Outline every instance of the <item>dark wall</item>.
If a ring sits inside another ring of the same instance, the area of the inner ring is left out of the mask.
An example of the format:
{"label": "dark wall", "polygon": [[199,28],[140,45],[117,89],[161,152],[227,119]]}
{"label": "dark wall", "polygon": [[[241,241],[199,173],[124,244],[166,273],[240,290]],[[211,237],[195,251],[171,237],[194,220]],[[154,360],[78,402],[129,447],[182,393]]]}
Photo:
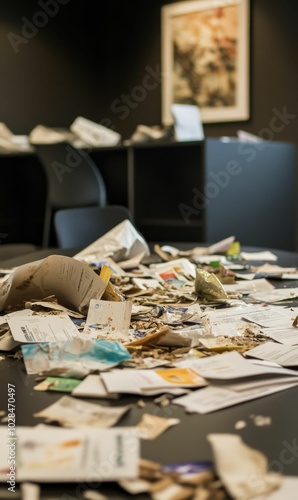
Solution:
{"label": "dark wall", "polygon": [[[159,78],[160,60],[160,9],[167,1],[153,0],[149,2],[114,0],[107,2],[84,2],[77,0],[46,0],[33,1],[18,0],[2,0],[0,8],[0,121],[4,122],[17,134],[29,133],[32,128],[39,123],[50,126],[68,127],[76,117],[80,115],[113,128],[122,134],[123,138],[128,138],[139,123],[153,125],[161,123],[161,88]],[[249,121],[205,125],[206,136],[235,135],[238,128],[261,135],[264,128],[269,128],[275,110],[291,114],[290,118],[284,118],[284,128],[273,133],[273,140],[298,142],[298,74],[296,61],[298,45],[297,27],[298,5],[297,0],[251,0],[251,74],[250,78],[251,98],[251,111]],[[135,93],[136,86],[142,86],[144,76],[151,74],[150,83],[159,83],[144,95]],[[132,95],[140,95],[139,101],[133,100]],[[128,101],[123,104],[123,94]]]}

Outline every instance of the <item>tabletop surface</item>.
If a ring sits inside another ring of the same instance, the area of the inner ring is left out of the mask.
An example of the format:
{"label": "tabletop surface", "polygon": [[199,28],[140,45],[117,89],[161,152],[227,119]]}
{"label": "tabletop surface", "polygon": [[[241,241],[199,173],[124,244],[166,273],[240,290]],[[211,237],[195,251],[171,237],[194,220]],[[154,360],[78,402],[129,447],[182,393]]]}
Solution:
{"label": "tabletop surface", "polygon": [[[133,403],[131,410],[123,416],[118,425],[125,426],[136,425],[143,413],[149,413],[163,417],[172,417],[180,419],[180,424],[173,427],[153,441],[141,440],[141,457],[155,461],[164,465],[187,462],[212,460],[211,448],[206,436],[211,433],[231,433],[240,435],[246,444],[261,451],[267,456],[270,469],[288,476],[298,476],[298,449],[297,440],[298,386],[287,390],[204,415],[200,414],[188,414],[182,407],[171,404],[164,408],[154,402],[154,397],[146,397],[144,409],[135,405],[138,400],[145,398],[139,396],[121,395],[118,400],[84,398],[85,401],[105,405],[120,406]],[[32,389],[36,383],[35,376],[26,374],[23,361],[9,356],[0,361],[0,379],[1,383],[0,398],[0,410],[6,410],[7,392],[8,383],[16,387],[16,425],[34,426],[44,421],[32,415],[45,408],[61,397],[61,393],[51,392],[39,392]],[[67,500],[83,498],[82,492],[93,486],[87,484],[67,484],[42,485],[42,498],[46,499],[63,498]],[[62,250],[52,249],[36,251],[32,254],[0,263],[1,267],[15,266],[45,257],[53,252],[74,256],[75,250]],[[93,485],[95,490],[105,494],[110,498],[130,498],[116,483],[103,483],[99,485]],[[278,264],[285,266],[298,266],[298,254],[279,250],[270,250],[278,256]],[[271,424],[263,427],[254,426],[252,417],[258,415],[271,417]],[[234,428],[239,420],[247,422],[247,426],[239,431]],[[6,498],[7,488],[1,484],[0,489],[0,498]],[[279,286],[297,286],[297,282],[283,283],[279,282]],[[135,500],[149,498],[145,494],[134,495]],[[254,248],[246,248],[252,251],[261,250]],[[18,498],[18,496],[8,496],[7,498]]]}

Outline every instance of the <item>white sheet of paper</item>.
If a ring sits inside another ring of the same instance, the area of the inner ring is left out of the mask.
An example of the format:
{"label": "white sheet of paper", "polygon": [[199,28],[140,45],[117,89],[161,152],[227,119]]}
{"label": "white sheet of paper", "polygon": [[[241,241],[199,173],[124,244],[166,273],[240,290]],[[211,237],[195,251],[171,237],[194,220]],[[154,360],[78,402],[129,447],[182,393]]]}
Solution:
{"label": "white sheet of paper", "polygon": [[193,412],[204,414],[228,407],[247,401],[255,399],[284,390],[294,387],[298,384],[298,380],[292,380],[294,382],[282,384],[280,383],[275,385],[273,381],[270,386],[262,386],[251,389],[241,391],[233,391],[228,388],[209,386],[173,400],[173,403],[180,405]]}
{"label": "white sheet of paper", "polygon": [[76,397],[103,398],[110,398],[114,399],[118,397],[118,394],[113,394],[108,392],[99,374],[90,374],[74,389],[72,390],[71,395]]}
{"label": "white sheet of paper", "polygon": [[116,262],[129,259],[138,255],[143,251],[147,257],[151,254],[147,243],[129,220],[125,220],[117,225],[101,237],[74,256],[75,259],[89,263],[101,261],[103,258],[112,257]]}
{"label": "white sheet of paper", "polygon": [[[187,358],[181,361],[175,363],[175,366],[182,367],[191,367],[203,377],[207,379],[226,380],[226,381],[245,377],[266,376],[272,374],[298,377],[298,373],[293,370],[284,370],[280,368],[276,368],[267,366],[263,366],[252,363],[237,352],[233,351],[220,354],[205,358],[192,359]],[[258,346],[256,349],[262,346]],[[254,350],[250,350],[249,353]]]}
{"label": "white sheet of paper", "polygon": [[[276,264],[272,264],[266,263],[257,267],[257,273],[271,274],[276,275],[276,274],[281,275],[283,274],[281,273],[294,273],[296,269],[295,267],[283,267]],[[298,279],[298,274],[296,274],[296,279]]]}
{"label": "white sheet of paper", "polygon": [[268,303],[272,303],[280,301],[290,300],[290,301],[297,297],[298,295],[298,288],[277,288],[279,289],[275,289],[268,293],[262,291],[260,292],[255,293],[255,292],[251,294],[251,297],[259,301]]}
{"label": "white sheet of paper", "polygon": [[67,315],[35,315],[33,316],[16,316],[10,317],[7,321],[12,333],[14,340],[25,343],[30,342],[50,342],[65,341],[79,336],[78,329]]}
{"label": "white sheet of paper", "polygon": [[274,290],[274,286],[266,279],[253,279],[255,280],[236,281],[238,282],[228,285],[224,285],[224,288],[228,291],[232,291],[249,293],[249,294],[270,292]]}
{"label": "white sheet of paper", "polygon": [[244,304],[240,306],[228,308],[224,310],[216,310],[208,312],[207,313],[211,327],[212,334],[216,336],[220,335],[235,336],[240,335],[243,328],[247,327],[247,322],[243,321],[243,316],[250,312],[262,312],[262,308],[258,305],[248,306]]}
{"label": "white sheet of paper", "polygon": [[175,137],[177,141],[181,141],[204,140],[204,134],[202,122],[199,108],[197,105],[187,104],[172,104],[171,109],[174,119]]}
{"label": "white sheet of paper", "polygon": [[33,313],[33,311],[29,309],[21,309],[23,310],[19,310],[0,316],[0,325],[3,325],[9,321],[7,320],[13,317],[20,316],[24,317],[27,316],[31,316]]}
{"label": "white sheet of paper", "polygon": [[278,257],[271,252],[269,251],[261,251],[259,252],[241,252],[240,257],[241,255],[241,258],[248,261],[252,260],[261,261],[276,261]]}
{"label": "white sheet of paper", "polygon": [[62,426],[77,428],[81,427],[104,428],[110,427],[116,424],[119,420],[130,408],[129,406],[119,407],[108,407],[93,403],[86,402],[67,395],[65,395],[48,407],[34,414],[34,416],[44,418],[50,421],[59,422]]}
{"label": "white sheet of paper", "polygon": [[131,317],[132,301],[113,301],[97,300],[91,299],[86,320],[86,324],[83,333],[90,336],[94,339],[118,340],[129,341],[128,333]]}
{"label": "white sheet of paper", "polygon": [[298,347],[279,344],[274,342],[268,341],[248,351],[246,351],[246,355],[253,357],[270,361],[277,363],[282,366],[287,367],[298,367]]}
{"label": "white sheet of paper", "polygon": [[272,387],[272,385],[276,386],[280,384],[294,383],[293,376],[290,377],[284,376],[281,377],[275,376],[274,377],[258,379],[250,379],[246,382],[241,381],[241,382],[230,383],[226,388],[233,391],[240,392],[249,390],[253,390],[256,388],[260,388],[269,386]]}
{"label": "white sheet of paper", "polygon": [[18,461],[16,472],[17,481],[50,482],[85,482],[118,480],[122,478],[137,478],[139,474],[139,463],[140,449],[139,440],[135,429],[131,427],[119,427],[108,429],[85,428],[77,429],[68,429],[51,426],[47,426],[46,433],[44,428],[39,428],[25,427],[19,426],[17,430],[17,439],[7,436],[7,426],[0,426],[0,441],[7,444],[0,455],[0,468],[1,472],[0,481],[6,483],[9,470],[9,452],[16,446]]}
{"label": "white sheet of paper", "polygon": [[276,306],[268,306],[260,309],[245,311],[242,318],[246,320],[264,327],[287,327],[291,325],[292,321],[293,313],[289,310]]}
{"label": "white sheet of paper", "polygon": [[276,341],[282,344],[295,346],[293,345],[298,345],[298,329],[292,326],[291,328],[291,326],[287,328],[264,328],[263,331],[267,336]]}
{"label": "white sheet of paper", "polygon": [[163,392],[168,392],[174,389],[177,394],[177,388],[179,394],[179,389],[185,387],[193,387],[204,386],[206,385],[206,381],[196,373],[192,372],[190,377],[190,383],[186,384],[180,383],[173,383],[157,374],[156,370],[145,370],[129,369],[121,370],[115,369],[108,372],[100,374],[108,391],[114,393],[118,393],[141,394],[145,395],[151,393],[151,394]]}

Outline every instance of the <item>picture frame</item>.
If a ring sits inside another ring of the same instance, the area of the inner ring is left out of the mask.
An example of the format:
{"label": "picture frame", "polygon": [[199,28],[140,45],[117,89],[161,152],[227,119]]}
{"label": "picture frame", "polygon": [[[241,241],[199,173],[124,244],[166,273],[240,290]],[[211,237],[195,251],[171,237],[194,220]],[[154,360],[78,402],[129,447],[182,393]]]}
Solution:
{"label": "picture frame", "polygon": [[162,44],[162,121],[164,125],[174,124],[171,109],[172,103],[183,104],[196,104],[200,110],[201,118],[203,123],[208,123],[249,120],[249,0],[190,0],[166,5],[161,8]]}

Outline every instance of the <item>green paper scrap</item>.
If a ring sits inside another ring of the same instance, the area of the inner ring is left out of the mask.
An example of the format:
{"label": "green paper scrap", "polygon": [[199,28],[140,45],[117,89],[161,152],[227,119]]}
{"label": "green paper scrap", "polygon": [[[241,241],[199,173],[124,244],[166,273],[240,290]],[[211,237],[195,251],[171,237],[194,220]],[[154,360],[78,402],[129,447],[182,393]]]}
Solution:
{"label": "green paper scrap", "polygon": [[77,379],[57,377],[47,377],[46,379],[41,382],[41,383],[34,387],[34,389],[44,391],[54,391],[71,393],[82,381]]}

